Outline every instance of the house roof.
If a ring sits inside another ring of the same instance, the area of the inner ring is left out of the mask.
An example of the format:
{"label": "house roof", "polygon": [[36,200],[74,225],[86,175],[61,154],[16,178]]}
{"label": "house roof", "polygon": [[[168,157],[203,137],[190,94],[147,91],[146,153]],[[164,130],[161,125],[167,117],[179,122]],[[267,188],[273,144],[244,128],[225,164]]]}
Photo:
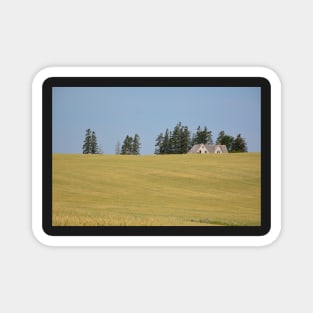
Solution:
{"label": "house roof", "polygon": [[[228,153],[228,151],[226,145],[214,145],[204,144],[204,146],[208,151],[210,153],[215,153],[217,147],[219,147],[221,149],[222,153]],[[196,153],[201,146],[203,144],[197,144],[193,146],[187,153]]]}
{"label": "house roof", "polygon": [[200,148],[201,144],[197,144],[193,146],[187,153],[196,153],[199,148]]}
{"label": "house roof", "polygon": [[219,145],[223,153],[228,153],[228,149],[227,149],[226,145]]}

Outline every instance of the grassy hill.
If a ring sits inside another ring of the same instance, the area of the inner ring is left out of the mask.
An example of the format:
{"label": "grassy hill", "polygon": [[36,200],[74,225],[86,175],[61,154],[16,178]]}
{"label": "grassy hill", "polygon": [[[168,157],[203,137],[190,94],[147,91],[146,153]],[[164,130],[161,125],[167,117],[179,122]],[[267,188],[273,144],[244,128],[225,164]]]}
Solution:
{"label": "grassy hill", "polygon": [[149,225],[167,225],[171,226],[190,225],[260,225],[260,153],[240,153],[236,154],[208,155],[152,155],[146,156],[57,154],[53,155],[53,226],[72,225],[136,225],[140,226]]}

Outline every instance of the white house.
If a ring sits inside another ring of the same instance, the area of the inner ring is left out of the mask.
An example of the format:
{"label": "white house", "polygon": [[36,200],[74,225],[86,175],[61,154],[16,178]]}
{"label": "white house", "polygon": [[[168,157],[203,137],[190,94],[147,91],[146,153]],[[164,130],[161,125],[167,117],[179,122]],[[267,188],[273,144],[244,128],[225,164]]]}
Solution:
{"label": "white house", "polygon": [[218,145],[200,144],[196,144],[186,153],[191,154],[197,153],[200,154],[215,154],[228,153],[228,151],[226,145]]}

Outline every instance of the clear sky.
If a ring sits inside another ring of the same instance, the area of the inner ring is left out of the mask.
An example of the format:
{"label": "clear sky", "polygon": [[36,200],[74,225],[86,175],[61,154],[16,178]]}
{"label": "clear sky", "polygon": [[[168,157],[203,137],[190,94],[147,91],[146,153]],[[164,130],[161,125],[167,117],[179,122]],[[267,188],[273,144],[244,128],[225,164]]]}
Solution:
{"label": "clear sky", "polygon": [[52,106],[53,122],[53,153],[81,153],[86,129],[90,129],[96,132],[98,143],[105,154],[114,154],[116,145],[118,141],[122,144],[126,135],[133,136],[138,133],[141,140],[141,154],[154,154],[155,139],[160,132],[165,132],[166,128],[172,130],[179,121],[188,127],[190,131],[196,132],[197,126],[206,127],[213,132],[213,140],[215,141],[219,131],[224,130],[226,134],[235,136],[240,133],[246,139],[249,152],[260,151],[261,123],[260,119],[261,101],[261,89],[257,87],[53,87],[53,102]]}

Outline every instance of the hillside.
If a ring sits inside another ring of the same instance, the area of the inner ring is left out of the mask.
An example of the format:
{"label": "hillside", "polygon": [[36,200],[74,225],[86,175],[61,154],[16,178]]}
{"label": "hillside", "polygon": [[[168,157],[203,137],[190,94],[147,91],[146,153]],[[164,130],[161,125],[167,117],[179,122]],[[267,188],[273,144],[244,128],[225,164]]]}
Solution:
{"label": "hillside", "polygon": [[187,225],[260,225],[260,153],[240,153],[236,154],[204,155],[152,155],[146,156],[57,154],[53,155],[53,226],[71,225],[168,225],[172,226]]}

